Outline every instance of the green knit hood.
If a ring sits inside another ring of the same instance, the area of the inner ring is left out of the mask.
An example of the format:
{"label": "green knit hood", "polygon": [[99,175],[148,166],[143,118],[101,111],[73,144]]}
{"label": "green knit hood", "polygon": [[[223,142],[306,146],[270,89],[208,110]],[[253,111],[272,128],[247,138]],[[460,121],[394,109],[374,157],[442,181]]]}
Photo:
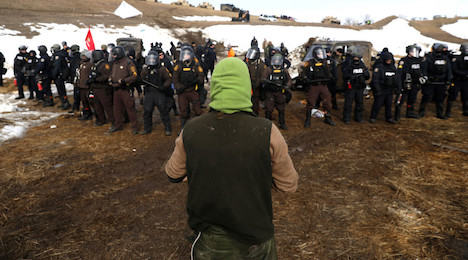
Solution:
{"label": "green knit hood", "polygon": [[233,57],[231,58],[225,58],[217,64],[212,74],[211,91],[210,99],[211,99],[210,107],[226,114],[231,114],[242,111],[247,112],[252,112],[251,91],[251,82],[249,72],[246,64],[238,58]]}

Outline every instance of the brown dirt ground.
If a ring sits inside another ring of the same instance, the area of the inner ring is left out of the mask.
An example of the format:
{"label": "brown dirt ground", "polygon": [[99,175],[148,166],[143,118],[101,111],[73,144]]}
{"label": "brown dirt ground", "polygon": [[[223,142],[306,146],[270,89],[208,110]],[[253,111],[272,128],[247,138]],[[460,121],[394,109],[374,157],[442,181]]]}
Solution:
{"label": "brown dirt ground", "polygon": [[[298,191],[293,194],[273,193],[275,234],[280,259],[462,259],[468,255],[467,216],[468,200],[467,191],[468,154],[432,146],[432,142],[467,149],[468,119],[461,115],[459,101],[455,107],[454,118],[445,121],[434,118],[434,106],[430,104],[427,118],[417,120],[404,119],[399,125],[390,125],[383,122],[383,110],[379,115],[377,124],[356,123],[346,126],[341,122],[341,113],[333,111],[337,126],[331,127],[318,120],[314,120],[310,129],[303,129],[303,92],[294,92],[294,97],[287,109],[287,123],[290,129],[283,133],[289,145],[290,153],[300,177]],[[190,245],[185,237],[191,233],[186,222],[185,204],[187,189],[186,183],[172,185],[164,174],[163,165],[173,151],[175,136],[165,137],[156,112],[154,133],[144,136],[132,136],[129,128],[111,135],[107,133],[108,126],[94,127],[90,121],[82,122],[66,115],[29,130],[24,138],[10,141],[0,146],[0,259],[188,259]],[[371,100],[365,100],[365,119],[369,116]],[[180,128],[176,118],[172,117],[175,133]],[[30,103],[33,108],[53,111],[57,108],[43,108]],[[140,122],[142,120],[142,108],[138,106]],[[343,107],[343,98],[339,96],[339,105]],[[53,123],[57,129],[49,128]]]}

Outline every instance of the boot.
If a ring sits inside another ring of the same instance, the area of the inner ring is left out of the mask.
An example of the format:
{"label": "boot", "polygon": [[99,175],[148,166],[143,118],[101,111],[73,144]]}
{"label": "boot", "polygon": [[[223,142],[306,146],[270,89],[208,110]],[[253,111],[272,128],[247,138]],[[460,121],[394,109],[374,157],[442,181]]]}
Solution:
{"label": "boot", "polygon": [[327,124],[332,125],[330,126],[334,126],[337,124],[333,121],[332,120],[330,114],[329,110],[328,112],[327,110],[325,113],[325,121],[323,121]]}
{"label": "boot", "polygon": [[394,121],[396,122],[400,122],[401,120],[401,106],[397,105],[396,107],[395,105],[395,110]]}
{"label": "boot", "polygon": [[420,106],[419,111],[418,118],[421,118],[425,116],[425,110],[427,103],[421,103]]}
{"label": "boot", "polygon": [[279,117],[278,115],[279,123],[279,128],[284,130],[288,130],[287,126],[285,124],[285,116],[284,112],[279,112]]}
{"label": "boot", "polygon": [[165,134],[166,136],[170,136],[172,132],[171,126],[165,126]]}
{"label": "boot", "polygon": [[66,101],[64,101],[62,110],[67,110],[71,108],[71,105],[67,99],[63,99]]}
{"label": "boot", "polygon": [[414,107],[412,105],[408,105],[407,108],[406,113],[406,117],[409,118],[418,118],[418,116],[414,114]]}
{"label": "boot", "polygon": [[272,120],[272,113],[267,111],[265,113],[265,117],[270,120]]}
{"label": "boot", "polygon": [[468,101],[465,101],[463,104],[463,116],[468,116]]}
{"label": "boot", "polygon": [[340,110],[337,104],[337,103],[336,99],[332,99],[332,108],[335,110]]}
{"label": "boot", "polygon": [[306,119],[304,123],[304,127],[307,128],[311,127],[310,126],[311,116],[311,112],[312,111],[308,110],[306,112]]}
{"label": "boot", "polygon": [[43,107],[47,107],[54,106],[53,97],[44,97],[44,100]]}
{"label": "boot", "polygon": [[450,118],[451,116],[451,109],[453,105],[453,101],[447,101],[445,116],[445,117]]}
{"label": "boot", "polygon": [[56,107],[58,108],[63,108],[64,106],[64,101],[63,97],[60,97],[61,103],[61,104]]}
{"label": "boot", "polygon": [[181,125],[181,129],[183,129],[186,123],[187,119],[182,117],[181,117],[180,121]]}
{"label": "boot", "polygon": [[436,114],[437,118],[445,120],[448,119],[447,117],[443,115],[443,102],[439,102],[437,103],[436,104]]}

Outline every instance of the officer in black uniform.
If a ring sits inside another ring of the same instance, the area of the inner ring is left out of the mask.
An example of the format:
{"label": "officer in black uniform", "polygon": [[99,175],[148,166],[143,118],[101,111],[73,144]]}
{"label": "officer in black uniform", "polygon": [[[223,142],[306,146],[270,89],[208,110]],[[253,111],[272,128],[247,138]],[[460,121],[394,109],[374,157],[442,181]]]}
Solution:
{"label": "officer in black uniform", "polygon": [[217,61],[217,56],[214,42],[210,42],[210,45],[206,48],[205,55],[205,64],[206,68],[205,73],[205,78],[208,82],[208,74],[212,75],[214,68],[215,64]]}
{"label": "officer in black uniform", "polygon": [[40,96],[35,76],[35,68],[37,64],[38,60],[36,56],[36,52],[33,50],[31,50],[28,57],[26,61],[25,68],[26,81],[27,83],[30,95],[28,99],[34,99],[34,93],[36,93],[36,97],[39,101],[41,98],[41,94]]}
{"label": "officer in black uniform", "polygon": [[382,62],[375,67],[373,75],[373,83],[374,103],[372,107],[370,119],[370,123],[375,123],[379,111],[383,104],[385,106],[385,118],[388,123],[394,124],[396,123],[392,116],[392,109],[393,93],[401,91],[401,83],[399,74],[393,62],[394,61],[393,56],[390,52],[386,52],[381,55]]}
{"label": "officer in black uniform", "polygon": [[6,73],[4,66],[5,58],[2,52],[0,52],[0,87],[3,87],[3,74]]}
{"label": "officer in black uniform", "polygon": [[414,111],[414,105],[417,99],[417,96],[420,89],[420,85],[425,83],[428,78],[423,75],[422,70],[423,59],[420,55],[421,49],[418,45],[408,45],[406,49],[407,56],[401,59],[398,64],[398,70],[401,77],[402,87],[401,92],[396,96],[395,105],[395,113],[394,118],[396,122],[400,122],[401,112],[401,108],[404,102],[407,102],[406,115],[407,118],[418,118]]}
{"label": "officer in black uniform", "polygon": [[14,73],[16,81],[16,85],[18,89],[18,97],[14,98],[16,99],[21,99],[25,97],[24,94],[23,86],[26,80],[25,71],[26,70],[25,66],[27,62],[28,56],[26,52],[27,48],[24,44],[19,47],[19,53],[15,56],[14,63]]}
{"label": "officer in black uniform", "polygon": [[460,49],[461,54],[459,56],[455,56],[452,60],[453,80],[453,84],[449,90],[449,94],[447,102],[445,117],[451,117],[451,110],[453,103],[456,99],[458,95],[458,92],[461,92],[461,100],[463,107],[463,115],[468,117],[468,42],[461,44]]}
{"label": "officer in black uniform", "polygon": [[74,98],[72,109],[73,110],[68,113],[73,113],[76,111],[80,111],[80,104],[81,100],[80,97],[79,88],[77,85],[77,72],[79,69],[81,59],[80,58],[80,47],[77,45],[72,45],[70,48],[71,55],[70,62],[70,79],[74,86],[73,94]]}
{"label": "officer in black uniform", "polygon": [[443,113],[444,107],[444,102],[446,95],[447,88],[451,85],[452,75],[452,71],[450,61],[446,55],[448,49],[446,45],[441,43],[433,43],[432,52],[426,55],[426,59],[424,69],[428,79],[427,83],[422,88],[422,94],[423,94],[419,110],[419,117],[424,117],[427,103],[429,103],[433,97],[436,104],[436,110],[437,118],[442,119],[447,119]]}
{"label": "officer in black uniform", "polygon": [[[172,110],[174,111],[174,115],[178,116],[179,114],[176,103],[174,97],[175,92],[174,91],[174,86],[175,85],[171,84],[171,87],[167,88],[166,92],[168,113]],[[165,54],[162,48],[160,47],[155,49],[159,56],[160,64],[168,69],[169,72],[171,76],[171,78],[174,71],[174,63]]]}
{"label": "officer in black uniform", "polygon": [[171,135],[171,126],[169,114],[169,108],[167,106],[167,94],[166,96],[167,89],[171,87],[172,80],[171,75],[168,69],[161,65],[158,52],[150,51],[145,59],[145,65],[142,70],[141,77],[145,84],[144,91],[145,96],[144,101],[144,131],[140,134],[149,134],[152,130],[154,105],[157,106],[165,129],[165,135],[167,136]]}
{"label": "officer in black uniform", "polygon": [[69,69],[67,61],[67,56],[64,55],[64,51],[60,51],[60,45],[54,44],[51,50],[52,51],[51,66],[52,77],[56,86],[59,95],[61,100],[61,105],[57,106],[63,110],[67,110],[71,108],[71,105],[68,100],[65,87],[65,83],[69,76]]}
{"label": "officer in black uniform", "polygon": [[343,79],[346,83],[345,84],[345,101],[343,113],[343,120],[345,124],[349,124],[351,120],[351,111],[353,102],[355,102],[354,117],[355,122],[363,122],[363,117],[362,113],[363,109],[363,92],[366,87],[366,82],[370,77],[368,69],[365,65],[362,60],[362,54],[358,51],[354,51],[347,56],[348,62],[343,63]]}
{"label": "officer in black uniform", "polygon": [[41,85],[43,90],[44,96],[44,100],[43,107],[54,106],[54,103],[51,88],[51,82],[52,80],[50,62],[50,58],[47,53],[47,49],[45,45],[40,45],[38,49],[40,53],[40,58],[35,69],[35,73],[37,82],[40,87]]}

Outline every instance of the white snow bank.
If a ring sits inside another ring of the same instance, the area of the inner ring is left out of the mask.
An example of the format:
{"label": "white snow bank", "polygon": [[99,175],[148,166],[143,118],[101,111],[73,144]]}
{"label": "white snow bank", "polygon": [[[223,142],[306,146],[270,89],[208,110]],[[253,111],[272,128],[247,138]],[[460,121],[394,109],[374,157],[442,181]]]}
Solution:
{"label": "white snow bank", "polygon": [[[28,51],[31,50],[37,50],[38,45],[44,45],[49,49],[54,44],[59,44],[63,41],[67,42],[69,47],[74,44],[79,45],[81,50],[86,49],[85,40],[88,28],[85,27],[81,28],[71,24],[40,23],[36,24],[29,23],[24,26],[30,26],[31,30],[40,34],[29,39],[24,36],[19,35],[20,32],[7,29],[0,27],[0,35],[4,43],[9,43],[0,46],[0,51],[4,54],[6,61],[5,66],[8,70],[6,77],[13,77],[13,72],[12,70],[14,57],[18,52],[19,45],[25,45],[29,47]],[[117,38],[133,36],[144,39],[145,48],[148,52],[150,42],[162,42],[165,49],[169,49],[171,41],[178,41],[172,34],[170,30],[160,28],[156,26],[153,27],[143,24],[136,26],[126,26],[122,28],[105,28],[101,23],[91,28],[91,30],[96,48],[100,49],[101,44],[115,43]]]}
{"label": "white snow bank", "polygon": [[233,19],[232,18],[220,16],[182,16],[184,17],[173,16],[173,18],[177,20],[188,21],[201,21],[220,22],[229,22]]}
{"label": "white snow bank", "polygon": [[[432,44],[439,41],[433,39],[422,35],[419,31],[409,25],[408,21],[399,18],[392,21],[381,29],[373,30],[358,30],[312,26],[301,27],[297,26],[257,25],[219,25],[207,27],[204,31],[206,37],[220,41],[224,41],[225,45],[230,44],[237,47],[236,51],[240,52],[245,51],[249,48],[251,39],[255,36],[258,39],[260,46],[264,39],[271,41],[275,46],[279,46],[281,42],[284,42],[285,46],[291,50],[307,42],[310,37],[317,37],[322,39],[339,40],[355,40],[370,41],[373,45],[375,49],[379,51],[387,46],[391,52],[396,55],[406,55],[405,48],[407,45],[416,43],[420,45],[425,51],[429,50]],[[457,44],[447,43],[450,48],[456,48]]]}
{"label": "white snow bank", "polygon": [[451,24],[450,24],[442,26],[441,29],[457,37],[464,39],[468,39],[468,20],[466,19],[461,19],[456,22]]}

